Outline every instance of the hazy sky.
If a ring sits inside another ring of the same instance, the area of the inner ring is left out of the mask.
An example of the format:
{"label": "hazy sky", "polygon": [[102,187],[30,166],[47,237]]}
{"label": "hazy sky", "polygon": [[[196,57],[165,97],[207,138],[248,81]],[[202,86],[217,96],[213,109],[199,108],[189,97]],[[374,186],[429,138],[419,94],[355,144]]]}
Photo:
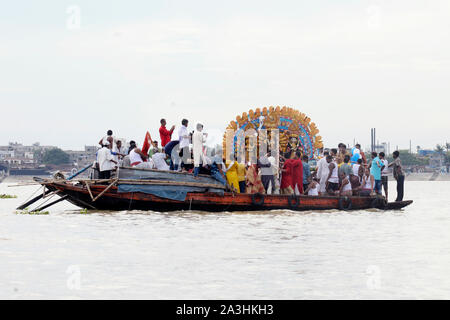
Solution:
{"label": "hazy sky", "polygon": [[0,1],[0,145],[15,141],[29,144],[38,141],[46,145],[57,145],[67,149],[82,149],[84,145],[93,145],[111,128],[117,136],[136,140],[140,145],[147,130],[156,137],[160,118],[165,117],[170,125],[179,125],[183,117],[189,118],[192,129],[196,121],[203,121],[207,132],[219,134],[236,115],[255,107],[284,105],[296,108],[310,116],[318,126],[326,146],[335,146],[340,142],[353,143],[354,138],[367,147],[370,142],[370,127],[377,127],[379,141],[389,141],[392,147],[409,148],[410,138],[414,146],[431,147],[450,140],[450,0],[328,1],[246,1],[146,0],[140,1],[80,0]]}

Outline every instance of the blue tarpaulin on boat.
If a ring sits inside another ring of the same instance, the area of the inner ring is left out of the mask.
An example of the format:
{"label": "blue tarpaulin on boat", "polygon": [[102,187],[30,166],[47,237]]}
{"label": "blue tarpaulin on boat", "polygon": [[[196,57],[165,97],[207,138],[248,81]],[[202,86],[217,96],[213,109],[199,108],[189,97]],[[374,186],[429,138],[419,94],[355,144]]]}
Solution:
{"label": "blue tarpaulin on boat", "polygon": [[142,185],[122,184],[118,184],[118,193],[127,193],[140,192],[154,195],[163,198],[180,201],[185,201],[187,192],[204,192],[208,191],[222,193],[223,195],[223,190],[220,190],[197,187],[187,186],[176,186],[154,185]]}

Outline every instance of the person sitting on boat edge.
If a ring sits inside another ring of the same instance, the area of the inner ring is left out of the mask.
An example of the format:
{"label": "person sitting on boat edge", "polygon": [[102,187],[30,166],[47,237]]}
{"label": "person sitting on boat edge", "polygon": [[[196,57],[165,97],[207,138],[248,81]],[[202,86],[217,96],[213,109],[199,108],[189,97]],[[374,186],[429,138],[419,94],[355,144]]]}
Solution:
{"label": "person sitting on boat edge", "polygon": [[151,160],[152,160],[154,165],[157,170],[162,170],[166,171],[170,170],[170,166],[166,163],[167,154],[166,154],[162,152],[157,152],[152,156]]}
{"label": "person sitting on boat edge", "polygon": [[153,169],[154,167],[153,161],[145,154],[135,145],[135,148],[131,150],[129,154],[131,167],[133,167],[141,169]]}
{"label": "person sitting on boat edge", "polygon": [[105,140],[102,147],[97,153],[97,161],[99,165],[99,178],[102,179],[110,179],[111,177],[111,171],[116,167],[113,165],[118,163],[114,160],[114,157],[111,152],[111,146],[109,142],[110,141]]}
{"label": "person sitting on boat edge", "polygon": [[151,147],[148,152],[148,157],[151,158],[152,158],[153,155],[159,152],[161,152],[161,148],[160,150],[158,146],[158,142],[157,140],[153,140],[152,143]]}
{"label": "person sitting on boat edge", "polygon": [[309,176],[307,179],[308,183],[307,187],[305,190],[304,194],[310,196],[319,196],[319,184],[317,178],[312,178],[312,176]]}
{"label": "person sitting on boat edge", "polygon": [[373,176],[370,172],[370,168],[365,168],[365,172],[363,176],[361,186],[361,190],[359,194],[361,196],[370,196],[374,195],[374,187],[375,181]]}
{"label": "person sitting on boat edge", "polygon": [[339,190],[339,191],[335,192],[341,196],[352,196],[353,194],[352,185],[351,185],[349,176],[347,175],[342,171],[339,174],[341,182]]}
{"label": "person sitting on boat edge", "polygon": [[216,156],[212,159],[210,170],[211,177],[218,181],[223,185],[226,186],[226,181],[225,176],[222,170],[222,160],[220,157]]}
{"label": "person sitting on boat edge", "polygon": [[129,155],[132,149],[133,150],[135,147],[136,149],[136,142],[133,140],[131,140],[130,143],[127,155]]}

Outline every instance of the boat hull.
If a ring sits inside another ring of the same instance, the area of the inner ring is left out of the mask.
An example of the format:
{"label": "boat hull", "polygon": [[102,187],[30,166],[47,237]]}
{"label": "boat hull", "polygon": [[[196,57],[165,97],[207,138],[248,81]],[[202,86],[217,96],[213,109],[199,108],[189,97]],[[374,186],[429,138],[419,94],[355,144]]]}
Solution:
{"label": "boat hull", "polygon": [[[44,186],[53,191],[58,191],[58,195],[63,196],[68,195],[66,199],[75,205],[82,208],[105,210],[149,210],[162,212],[184,210],[194,210],[215,212],[280,210],[279,209],[299,211],[339,209],[337,210],[357,210],[374,208],[383,209],[400,209],[412,203],[412,201],[408,201],[386,204],[383,199],[375,197],[344,197],[322,196],[318,197],[306,196],[233,194],[226,191],[223,196],[215,193],[187,193],[185,201],[180,201],[162,198],[154,195],[139,192],[133,193],[119,193],[116,187],[112,187],[105,192],[107,185],[90,185],[90,192],[83,183],[75,185],[65,182],[53,182]],[[92,200],[104,192],[96,201]]]}

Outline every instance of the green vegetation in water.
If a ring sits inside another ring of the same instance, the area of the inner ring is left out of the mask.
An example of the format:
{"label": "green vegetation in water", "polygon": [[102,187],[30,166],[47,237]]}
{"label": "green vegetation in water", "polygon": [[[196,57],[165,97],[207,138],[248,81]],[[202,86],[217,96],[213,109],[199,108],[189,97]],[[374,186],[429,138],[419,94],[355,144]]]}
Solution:
{"label": "green vegetation in water", "polygon": [[20,211],[16,211],[16,214],[21,214],[38,215],[48,215],[49,213],[49,211],[29,211],[28,207],[27,209],[26,207],[25,209]]}
{"label": "green vegetation in water", "polygon": [[4,194],[0,194],[0,199],[6,199],[17,198],[17,196],[15,195]]}

